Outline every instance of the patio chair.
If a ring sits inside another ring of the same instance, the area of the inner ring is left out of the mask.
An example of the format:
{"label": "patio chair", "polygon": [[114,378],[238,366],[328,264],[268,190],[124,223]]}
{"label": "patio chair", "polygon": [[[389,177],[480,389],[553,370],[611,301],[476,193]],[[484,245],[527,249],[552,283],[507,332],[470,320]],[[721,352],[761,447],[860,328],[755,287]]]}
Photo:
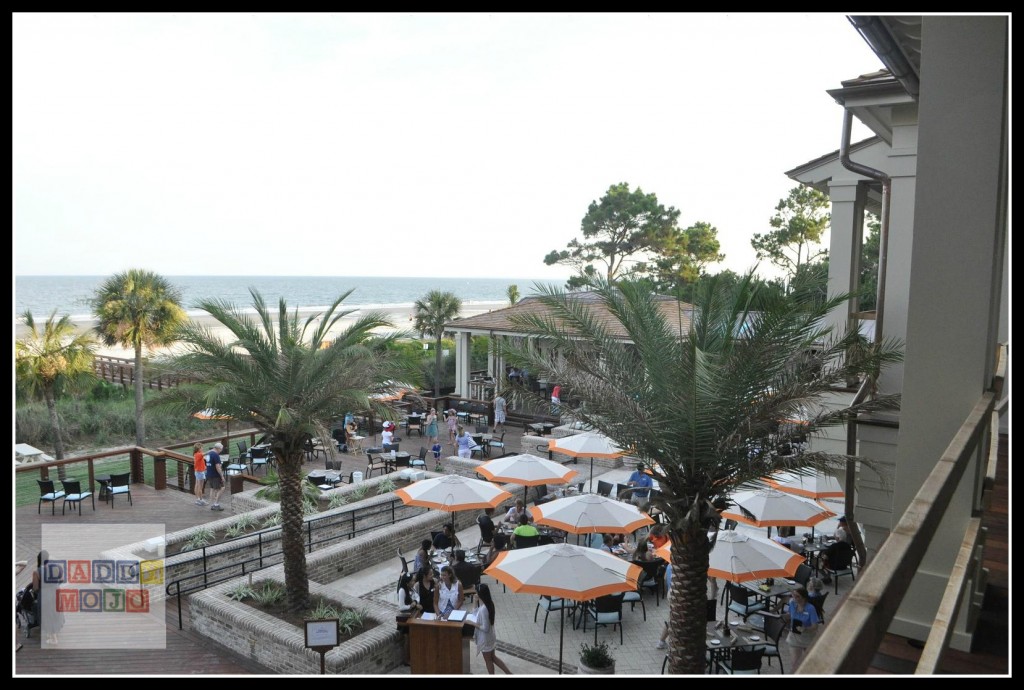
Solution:
{"label": "patio chair", "polygon": [[487,441],[487,448],[484,454],[490,455],[490,449],[495,448],[499,449],[503,453],[505,448],[504,439],[505,431],[502,432],[497,440],[493,439],[493,438]]}
{"label": "patio chair", "polygon": [[763,647],[764,651],[764,657],[767,658],[769,666],[771,666],[771,659],[776,657],[779,661],[780,667],[780,673],[784,674],[784,670],[780,648],[780,640],[783,634],[786,630],[786,625],[785,621],[781,616],[775,615],[764,614],[764,628],[765,638],[767,642]]}
{"label": "patio chair", "polygon": [[410,466],[415,467],[426,468],[426,457],[429,450],[425,447],[421,446],[419,450],[418,457],[410,458]]}
{"label": "patio chair", "polygon": [[820,597],[809,597],[808,601],[813,605],[817,612],[820,623],[825,623],[824,604],[829,594],[827,591],[824,591]]}
{"label": "patio chair", "polygon": [[118,474],[112,474],[109,486],[110,505],[112,509],[114,504],[114,499],[116,495],[127,495],[130,505],[133,505],[130,487],[130,472]]}
{"label": "patio chair", "polygon": [[370,450],[366,450],[368,462],[365,473],[365,477],[368,478],[372,477],[373,472],[377,471],[381,474],[387,474],[389,467],[387,462],[383,456],[374,457]]}
{"label": "patio chair", "polygon": [[753,593],[742,586],[731,582],[726,582],[726,588],[728,592],[728,602],[727,610],[742,616],[744,621],[753,613],[765,610],[767,605],[764,601],[751,601],[757,598]]}
{"label": "patio chair", "polygon": [[252,472],[255,472],[257,468],[262,467],[265,473],[267,467],[270,463],[271,457],[269,448],[254,448],[249,451],[249,457],[251,462]]}
{"label": "patio chair", "polygon": [[575,618],[576,608],[576,603],[562,598],[541,595],[538,603],[535,608],[534,622],[536,623],[539,610],[545,609],[545,616],[541,632],[546,633],[546,627],[549,615],[552,611],[557,612],[564,610],[571,611],[573,618]]}
{"label": "patio chair", "polygon": [[717,663],[717,668],[728,674],[760,674],[760,669],[765,651],[763,647],[759,648],[749,649],[738,648],[733,650],[728,658],[719,659]]}
{"label": "patio chair", "polygon": [[614,485],[608,482],[602,480],[598,481],[597,493],[602,496],[609,497]]}
{"label": "patio chair", "polygon": [[616,484],[616,499],[620,501],[629,501],[631,497],[632,489],[628,484]]}
{"label": "patio chair", "polygon": [[37,513],[41,513],[41,506],[42,502],[51,502],[51,514],[55,514],[55,502],[59,499],[63,498],[66,493],[62,490],[56,490],[54,481],[50,480],[37,480],[40,490],[40,497],[37,506]]}
{"label": "patio chair", "polygon": [[93,510],[95,510],[95,497],[92,491],[82,491],[80,481],[76,480],[62,480],[64,494],[62,506],[62,516],[64,513],[64,509],[68,502],[72,502],[72,507],[77,506],[81,516],[81,503],[84,498],[91,497]]}
{"label": "patio chair", "polygon": [[584,617],[584,633],[586,629],[586,623],[588,619],[594,621],[595,640],[594,644],[597,644],[597,634],[599,626],[609,626],[618,627],[620,634],[620,645],[623,644],[622,615],[623,593],[602,596],[593,601],[593,606],[588,608]]}
{"label": "patio chair", "polygon": [[664,561],[660,559],[650,561],[631,561],[636,565],[642,568],[644,572],[639,580],[639,588],[641,592],[644,590],[650,590],[654,592],[656,597],[656,606],[660,606],[660,600],[664,586],[664,575],[666,565]]}
{"label": "patio chair", "polygon": [[854,548],[845,542],[837,542],[831,545],[822,559],[821,571],[825,576],[825,584],[830,583],[834,578],[835,584],[835,592],[838,596],[838,580],[840,576],[849,575],[854,582],[855,578],[853,564]]}

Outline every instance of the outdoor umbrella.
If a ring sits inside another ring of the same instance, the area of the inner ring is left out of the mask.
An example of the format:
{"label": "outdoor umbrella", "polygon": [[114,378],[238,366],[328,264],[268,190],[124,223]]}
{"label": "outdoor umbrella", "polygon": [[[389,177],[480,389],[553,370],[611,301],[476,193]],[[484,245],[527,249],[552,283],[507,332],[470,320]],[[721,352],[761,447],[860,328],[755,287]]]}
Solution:
{"label": "outdoor umbrella", "polygon": [[745,524],[757,527],[766,527],[770,530],[774,526],[812,526],[834,515],[834,513],[811,501],[772,489],[738,492],[730,498],[741,510],[727,510],[722,513],[723,517]]}
{"label": "outdoor umbrella", "polygon": [[827,498],[843,498],[845,493],[838,480],[834,476],[821,473],[803,475],[791,472],[783,472],[767,477],[764,481],[771,487],[779,491],[815,500]]}
{"label": "outdoor umbrella", "polygon": [[437,477],[418,481],[395,492],[405,505],[419,506],[452,512],[452,525],[454,530],[454,512],[461,510],[493,508],[512,496],[492,483],[457,475],[444,475]]}
{"label": "outdoor umbrella", "polygon": [[545,525],[576,534],[599,533],[629,533],[644,526],[654,524],[654,520],[648,515],[640,511],[635,505],[615,500],[595,494],[584,494],[559,499],[537,506],[532,509],[536,524]]}
{"label": "outdoor umbrella", "polygon": [[594,457],[607,458],[619,458],[627,453],[605,435],[597,432],[586,432],[579,434],[549,440],[549,452],[556,452],[573,457],[590,457],[591,461],[590,468],[590,491],[593,492],[593,461]]}
{"label": "outdoor umbrella", "polygon": [[207,408],[191,415],[195,418],[205,420],[223,420],[226,422],[225,439],[225,445],[229,444],[230,430],[230,422],[232,417],[228,415],[222,414],[214,408]]}
{"label": "outdoor umbrella", "polygon": [[[716,542],[709,555],[708,577],[722,578],[736,583],[773,577],[790,577],[795,574],[800,564],[804,562],[804,557],[777,543],[758,537],[746,535],[732,530],[724,530],[719,532]],[[671,541],[656,550],[655,555],[671,563]]]}
{"label": "outdoor umbrella", "polygon": [[[536,594],[585,601],[604,595],[635,590],[642,571],[640,567],[601,550],[566,544],[551,544],[529,548],[501,552],[485,571],[516,593]],[[561,674],[564,638],[564,606],[560,611],[561,616],[559,660],[559,672]]]}
{"label": "outdoor umbrella", "polygon": [[529,454],[517,454],[492,460],[480,466],[476,471],[490,481],[520,484],[524,486],[524,506],[526,502],[528,487],[550,484],[563,484],[576,477],[578,472],[555,462]]}

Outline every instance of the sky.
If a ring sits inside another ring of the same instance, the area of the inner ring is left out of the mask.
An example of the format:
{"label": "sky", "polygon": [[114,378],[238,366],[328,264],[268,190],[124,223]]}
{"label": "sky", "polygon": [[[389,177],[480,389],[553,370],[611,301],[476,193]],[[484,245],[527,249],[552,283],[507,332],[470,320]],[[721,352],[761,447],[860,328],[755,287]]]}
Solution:
{"label": "sky", "polygon": [[[136,267],[165,274],[503,277],[564,280],[570,269],[544,266],[544,255],[581,236],[580,223],[590,204],[622,181],[679,210],[681,228],[702,221],[716,227],[726,261],[709,269],[744,271],[757,262],[749,238],[767,230],[776,205],[795,185],[783,172],[839,148],[843,110],[825,92],[882,65],[843,14],[344,14],[13,14],[12,160],[14,275],[106,275]],[[871,134],[855,122],[854,142]]]}

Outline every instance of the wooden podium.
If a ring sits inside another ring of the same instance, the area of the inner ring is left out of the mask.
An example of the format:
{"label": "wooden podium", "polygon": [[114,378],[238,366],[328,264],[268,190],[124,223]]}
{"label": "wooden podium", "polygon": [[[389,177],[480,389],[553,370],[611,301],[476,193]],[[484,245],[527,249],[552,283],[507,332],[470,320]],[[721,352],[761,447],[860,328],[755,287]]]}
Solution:
{"label": "wooden podium", "polygon": [[410,670],[411,674],[440,674],[449,675],[469,673],[469,638],[462,637],[463,622],[434,621],[425,621],[420,618],[409,619]]}

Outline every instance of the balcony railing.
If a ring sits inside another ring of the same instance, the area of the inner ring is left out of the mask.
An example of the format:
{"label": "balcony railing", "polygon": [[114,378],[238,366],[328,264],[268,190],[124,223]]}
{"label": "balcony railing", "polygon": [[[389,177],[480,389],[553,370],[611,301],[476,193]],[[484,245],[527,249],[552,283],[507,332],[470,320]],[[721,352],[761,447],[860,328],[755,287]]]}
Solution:
{"label": "balcony railing", "polygon": [[[998,446],[998,418],[993,412],[1004,405],[999,401],[1006,370],[1006,351],[1003,347],[991,388],[982,395],[900,519],[869,565],[863,571],[841,607],[842,625],[825,626],[799,668],[797,673],[818,675],[861,674],[868,669],[939,527],[951,498],[965,480],[975,483],[976,477],[964,475],[972,458],[988,449],[986,476],[976,503],[975,516],[981,513],[995,480],[994,448]],[[969,520],[949,581],[915,672],[934,675],[949,644],[965,587],[971,582],[969,566],[982,536],[979,516]]]}

